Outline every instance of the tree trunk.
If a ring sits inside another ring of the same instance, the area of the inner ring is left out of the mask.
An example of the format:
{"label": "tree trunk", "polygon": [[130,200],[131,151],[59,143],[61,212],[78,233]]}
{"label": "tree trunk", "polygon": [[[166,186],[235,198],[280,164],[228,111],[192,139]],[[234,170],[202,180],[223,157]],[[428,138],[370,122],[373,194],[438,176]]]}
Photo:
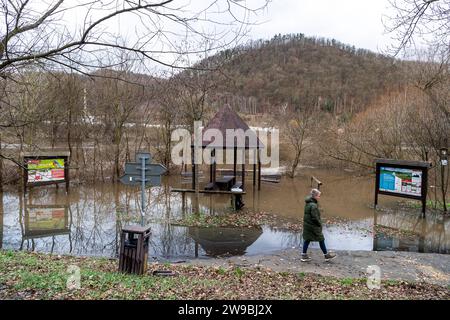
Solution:
{"label": "tree trunk", "polygon": [[[3,194],[1,190],[0,191],[0,249],[2,249],[3,237],[3,216],[4,212],[3,203]],[[0,186],[1,188],[1,183]]]}
{"label": "tree trunk", "polygon": [[295,176],[295,172],[298,165],[300,161],[301,153],[301,149],[299,149],[296,153],[294,160],[291,167],[290,178],[294,178]]}
{"label": "tree trunk", "polygon": [[69,151],[69,156],[71,159],[72,153],[72,147],[71,136],[72,118],[72,106],[69,106],[68,114],[67,127],[67,140]]}
{"label": "tree trunk", "polygon": [[113,173],[114,177],[113,178],[114,182],[118,182],[119,181],[120,171],[120,146],[122,134],[121,127],[117,128],[116,127],[114,138],[115,149],[114,154],[114,164]]}
{"label": "tree trunk", "polygon": [[[441,192],[443,204],[443,209],[446,214],[447,211],[446,198],[447,188],[448,184],[446,184],[445,174],[445,169],[446,167],[441,165],[440,168],[441,168],[440,172],[441,178]],[[448,183],[448,179],[447,182]]]}
{"label": "tree trunk", "polygon": [[[0,156],[0,196],[2,197],[1,193],[3,190],[3,158]],[[0,135],[0,155],[2,154],[2,145],[1,132]],[[0,210],[0,214],[2,214],[2,210]],[[1,207],[0,209],[2,209]],[[1,237],[0,239],[1,241]],[[1,249],[1,245],[0,247]]]}

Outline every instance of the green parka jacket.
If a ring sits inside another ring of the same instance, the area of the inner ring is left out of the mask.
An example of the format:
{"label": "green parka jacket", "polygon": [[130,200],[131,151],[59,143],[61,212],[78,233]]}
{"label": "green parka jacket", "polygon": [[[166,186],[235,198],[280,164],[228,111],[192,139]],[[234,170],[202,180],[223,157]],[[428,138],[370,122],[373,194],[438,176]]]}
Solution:
{"label": "green parka jacket", "polygon": [[322,231],[322,224],[320,214],[318,207],[317,200],[309,196],[305,198],[304,218],[303,225],[303,239],[311,241],[323,241],[324,237]]}

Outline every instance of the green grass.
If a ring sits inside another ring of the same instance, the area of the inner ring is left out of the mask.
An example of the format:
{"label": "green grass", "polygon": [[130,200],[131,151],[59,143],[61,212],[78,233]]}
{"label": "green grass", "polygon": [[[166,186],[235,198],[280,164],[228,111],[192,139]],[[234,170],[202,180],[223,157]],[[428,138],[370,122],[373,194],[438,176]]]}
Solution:
{"label": "green grass", "polygon": [[241,277],[243,276],[245,272],[241,268],[237,267],[234,270],[234,275],[240,278]]}
{"label": "green grass", "polygon": [[389,279],[391,280],[386,280],[385,283],[386,285],[391,286],[395,286],[400,284],[402,282],[398,280]]}
{"label": "green grass", "polygon": [[220,267],[217,269],[217,273],[221,275],[225,275],[226,274],[226,270],[222,267]]}
{"label": "green grass", "polygon": [[354,284],[355,282],[356,281],[352,278],[344,278],[340,280],[340,283],[345,286],[350,286]]}

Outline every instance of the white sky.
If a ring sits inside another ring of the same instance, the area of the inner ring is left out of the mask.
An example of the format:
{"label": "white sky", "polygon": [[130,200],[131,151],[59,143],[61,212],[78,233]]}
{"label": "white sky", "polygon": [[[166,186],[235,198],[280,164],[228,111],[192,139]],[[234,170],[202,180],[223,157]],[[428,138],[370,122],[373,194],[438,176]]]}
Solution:
{"label": "white sky", "polygon": [[[255,15],[248,16],[239,8],[240,4],[252,8],[258,8],[265,0],[241,0],[232,6],[233,17],[227,11],[227,0],[176,0],[167,7],[174,9],[179,7],[182,11],[168,11],[179,13],[183,19],[206,8],[208,12],[198,18],[216,21],[217,24],[199,21],[192,24],[198,32],[215,35],[216,42],[210,46],[222,48],[223,43],[229,47],[238,43],[242,44],[251,39],[270,39],[276,34],[302,33],[306,36],[333,38],[343,43],[382,53],[387,51],[389,44],[395,44],[390,35],[386,35],[381,18],[389,13],[389,0],[271,0],[267,8]],[[185,28],[173,23],[170,19],[160,20],[145,20],[147,25],[133,14],[125,14],[113,19],[108,20],[96,27],[95,32],[102,35],[102,40],[111,38],[113,43],[116,36],[127,39],[127,42],[143,45],[153,51],[152,57],[170,64],[189,65],[203,57],[202,52],[207,48],[203,40],[195,39],[196,34],[192,32],[187,37]],[[88,6],[80,6],[64,15],[64,21],[71,35],[81,33],[84,21],[93,21],[97,15],[104,15],[115,6],[116,1],[106,1],[107,4],[99,1],[94,3],[95,10],[88,11],[88,19],[84,20]],[[234,16],[242,19],[260,23],[252,26],[247,37],[234,39],[235,35],[240,33],[239,24],[235,24]],[[47,0],[43,2],[34,0],[38,12],[57,0]],[[71,0],[64,3],[66,7],[89,3],[92,0]],[[179,51],[180,46],[187,46],[183,52],[201,51],[195,55],[171,54],[170,51]],[[155,35],[148,43],[148,36]],[[191,60],[186,62],[178,59],[187,59]],[[233,20],[233,26],[228,24]],[[165,32],[156,32],[161,29]],[[159,54],[154,51],[164,52]]]}
{"label": "white sky", "polygon": [[284,34],[291,33],[302,33],[308,36],[316,36],[335,39],[348,44],[378,52],[384,51],[388,45],[394,43],[390,35],[386,34],[382,21],[382,16],[389,14],[389,4],[387,0],[272,0],[265,12],[258,16],[258,21],[268,21],[261,25],[252,27],[251,38],[256,39],[260,38],[267,39],[278,33]]}

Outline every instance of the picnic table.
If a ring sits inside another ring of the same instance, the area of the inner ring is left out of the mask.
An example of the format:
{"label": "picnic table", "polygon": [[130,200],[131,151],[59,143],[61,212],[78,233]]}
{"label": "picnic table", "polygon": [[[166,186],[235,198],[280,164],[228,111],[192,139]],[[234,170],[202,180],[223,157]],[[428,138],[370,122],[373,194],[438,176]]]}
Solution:
{"label": "picnic table", "polygon": [[233,176],[223,176],[225,177],[217,178],[215,182],[219,189],[220,190],[229,190],[232,188],[235,177]]}

